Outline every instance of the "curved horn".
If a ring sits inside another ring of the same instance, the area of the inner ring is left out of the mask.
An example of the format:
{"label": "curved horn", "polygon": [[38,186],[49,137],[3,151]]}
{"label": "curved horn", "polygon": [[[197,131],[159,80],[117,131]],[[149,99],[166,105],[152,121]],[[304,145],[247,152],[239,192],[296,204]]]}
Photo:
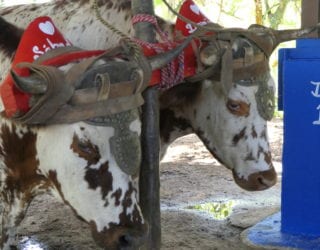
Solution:
{"label": "curved horn", "polygon": [[10,72],[15,84],[19,90],[20,90],[27,93],[34,94],[44,94],[47,90],[47,86],[45,82],[36,74],[26,77],[22,77],[15,73],[15,71],[11,70],[11,72]]}
{"label": "curved horn", "polygon": [[165,53],[154,56],[149,58],[148,60],[151,66],[152,70],[160,69],[171,61],[181,53],[185,47],[189,46],[188,45],[191,41],[193,37],[194,36],[190,36],[186,38],[183,43],[182,43],[178,46],[172,50]]}
{"label": "curved horn", "polygon": [[316,30],[320,27],[320,24],[317,24],[316,26],[298,29],[286,30],[273,30],[276,40],[277,44],[287,41],[294,40],[298,38],[305,38],[309,37],[310,33],[314,32]]}
{"label": "curved horn", "polygon": [[306,38],[310,36],[308,35],[317,29],[320,28],[320,24],[315,25],[317,26],[311,27],[298,29],[280,30],[276,30],[262,26],[258,25],[253,25],[249,27],[250,32],[247,36],[250,40],[254,41],[266,54],[270,56],[274,49],[281,43],[287,41],[294,40],[300,38]]}

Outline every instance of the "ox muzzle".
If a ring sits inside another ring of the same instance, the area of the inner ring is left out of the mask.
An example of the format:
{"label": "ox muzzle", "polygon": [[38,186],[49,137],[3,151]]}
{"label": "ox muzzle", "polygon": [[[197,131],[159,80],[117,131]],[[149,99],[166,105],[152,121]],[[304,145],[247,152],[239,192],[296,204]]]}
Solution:
{"label": "ox muzzle", "polygon": [[264,171],[262,171],[250,174],[247,178],[240,178],[234,170],[233,172],[233,176],[236,183],[242,188],[248,191],[260,191],[265,190],[273,186],[277,183],[277,174],[273,166],[268,170]]}
{"label": "ox muzzle", "polygon": [[133,225],[130,227],[120,226],[111,226],[111,228],[107,230],[101,231],[103,232],[98,232],[94,223],[90,223],[93,238],[97,244],[101,247],[106,250],[135,250],[140,248],[144,243],[145,245],[148,229],[148,225],[146,224]]}

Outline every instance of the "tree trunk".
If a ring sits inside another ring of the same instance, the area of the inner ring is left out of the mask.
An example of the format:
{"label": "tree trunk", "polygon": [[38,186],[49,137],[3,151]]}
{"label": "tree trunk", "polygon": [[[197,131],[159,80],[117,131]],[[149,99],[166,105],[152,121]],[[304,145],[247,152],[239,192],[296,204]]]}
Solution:
{"label": "tree trunk", "polygon": [[264,25],[263,24],[263,15],[262,4],[262,0],[254,0],[255,2],[255,10],[256,20],[256,24]]}

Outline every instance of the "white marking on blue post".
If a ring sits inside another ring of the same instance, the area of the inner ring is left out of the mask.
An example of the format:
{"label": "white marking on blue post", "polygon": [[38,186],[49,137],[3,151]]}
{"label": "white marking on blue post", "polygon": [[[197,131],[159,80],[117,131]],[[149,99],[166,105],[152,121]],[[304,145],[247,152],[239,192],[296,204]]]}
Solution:
{"label": "white marking on blue post", "polygon": [[320,105],[318,105],[317,109],[319,112],[319,116],[318,120],[313,122],[313,125],[320,125]]}
{"label": "white marking on blue post", "polygon": [[316,87],[315,91],[311,91],[312,95],[315,97],[319,98],[320,96],[319,89],[320,91],[319,85],[320,87],[320,82],[316,82],[312,81],[310,83],[316,86]]}

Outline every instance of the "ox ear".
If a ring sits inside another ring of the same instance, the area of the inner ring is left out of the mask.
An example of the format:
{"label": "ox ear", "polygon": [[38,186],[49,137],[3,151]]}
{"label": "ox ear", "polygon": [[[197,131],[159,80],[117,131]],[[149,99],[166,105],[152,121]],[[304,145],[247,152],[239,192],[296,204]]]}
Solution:
{"label": "ox ear", "polygon": [[8,22],[0,16],[0,50],[1,50],[9,57],[13,55],[13,54],[17,49],[23,33],[23,29],[18,28],[18,27]]}
{"label": "ox ear", "polygon": [[206,66],[214,66],[218,64],[220,62],[221,58],[221,53],[217,46],[212,45],[208,45],[200,51],[200,62]]}

